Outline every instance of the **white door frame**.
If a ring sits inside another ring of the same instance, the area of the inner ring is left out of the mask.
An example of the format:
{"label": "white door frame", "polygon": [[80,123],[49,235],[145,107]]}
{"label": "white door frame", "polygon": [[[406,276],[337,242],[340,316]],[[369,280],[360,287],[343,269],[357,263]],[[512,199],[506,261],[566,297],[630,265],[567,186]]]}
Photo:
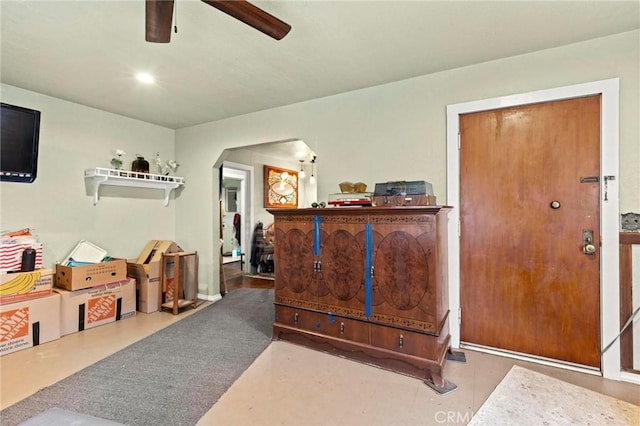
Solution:
{"label": "white door frame", "polygon": [[[604,80],[514,95],[456,104],[447,106],[447,203],[454,207],[449,216],[448,228],[449,238],[448,253],[449,299],[451,316],[457,317],[460,309],[460,259],[459,223],[460,213],[458,207],[460,202],[459,133],[459,116],[462,114],[529,104],[601,94],[601,174],[600,178],[601,190],[601,256],[600,284],[601,290],[601,348],[605,348],[618,334],[620,325],[619,316],[620,309],[619,294],[619,193],[618,189],[619,169],[619,78]],[[601,371],[605,378],[621,380],[620,344],[618,339],[602,357]],[[460,347],[460,325],[458,321],[451,321],[451,345],[456,348]],[[607,197],[608,201],[604,201],[604,176],[613,176],[616,180],[608,180]]]}
{"label": "white door frame", "polygon": [[221,181],[226,177],[240,180],[241,204],[240,202],[241,228],[241,246],[244,253],[244,271],[249,272],[249,265],[248,258],[250,254],[251,244],[251,236],[252,230],[251,225],[253,222],[254,211],[252,203],[254,183],[254,167],[238,163],[228,161],[224,161],[222,171]]}

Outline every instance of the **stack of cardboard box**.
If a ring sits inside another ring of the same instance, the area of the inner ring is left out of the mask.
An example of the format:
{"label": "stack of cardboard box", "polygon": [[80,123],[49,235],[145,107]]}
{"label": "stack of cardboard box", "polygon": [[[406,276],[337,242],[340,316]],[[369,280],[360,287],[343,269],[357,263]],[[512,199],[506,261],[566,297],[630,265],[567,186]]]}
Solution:
{"label": "stack of cardboard box", "polygon": [[57,264],[55,269],[38,269],[28,272],[0,273],[0,356],[57,339],[62,336],[134,316],[137,310],[147,313],[158,311],[165,298],[173,293],[173,264],[166,263],[164,270],[164,282],[160,283],[161,253],[174,253],[183,251],[175,242],[164,240],[152,240],[146,245],[138,259],[128,261],[122,259],[72,266]]}
{"label": "stack of cardboard box", "polygon": [[128,278],[126,272],[126,261],[122,259],[115,259],[110,261],[72,267],[61,264],[56,265],[55,290],[61,297],[60,322],[62,336],[134,316],[136,312],[135,280]]}
{"label": "stack of cardboard box", "polygon": [[38,269],[33,271],[26,272],[4,273],[0,274],[0,356],[61,338],[59,315],[60,309],[60,295],[52,293],[53,279],[53,269]]}

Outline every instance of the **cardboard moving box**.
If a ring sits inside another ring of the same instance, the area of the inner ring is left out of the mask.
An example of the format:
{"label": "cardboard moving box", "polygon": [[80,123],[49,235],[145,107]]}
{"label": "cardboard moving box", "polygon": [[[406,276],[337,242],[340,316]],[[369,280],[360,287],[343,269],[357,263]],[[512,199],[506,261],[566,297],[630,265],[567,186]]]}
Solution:
{"label": "cardboard moving box", "polygon": [[59,294],[54,293],[47,296],[0,306],[0,356],[61,338],[60,319],[60,313],[61,299]]}
{"label": "cardboard moving box", "polygon": [[184,251],[175,242],[168,240],[151,240],[145,247],[135,263],[145,265],[148,274],[148,265],[153,262],[160,262],[162,253],[174,253]]}
{"label": "cardboard moving box", "polygon": [[50,295],[52,293],[53,281],[53,269],[40,269],[30,272],[24,272],[5,274],[0,274],[0,304],[14,303],[20,301],[33,299]]}
{"label": "cardboard moving box", "polygon": [[161,302],[162,296],[161,286],[159,274],[159,262],[153,262],[147,265],[146,271],[144,265],[136,263],[136,260],[131,260],[127,262],[127,275],[136,280],[136,300],[137,310],[144,313],[151,313],[159,310]]}
{"label": "cardboard moving box", "polygon": [[163,253],[175,253],[183,251],[181,247],[173,241],[167,240],[152,240],[147,243],[137,260],[127,260],[127,275],[136,279],[137,283],[138,299],[138,310],[147,313],[158,311],[162,302],[162,298],[167,278],[172,280],[172,265],[168,265],[165,269],[165,283],[160,283],[160,262]]}
{"label": "cardboard moving box", "polygon": [[118,281],[126,280],[127,272],[126,261],[123,259],[117,259],[107,262],[103,262],[82,266],[71,267],[60,264],[56,264],[56,287],[63,288],[70,291],[80,290]]}
{"label": "cardboard moving box", "polygon": [[83,290],[71,291],[60,289],[54,289],[61,297],[61,335],[65,335],[102,325],[130,317],[135,316],[136,312],[136,303],[135,280],[126,278],[125,280]]}

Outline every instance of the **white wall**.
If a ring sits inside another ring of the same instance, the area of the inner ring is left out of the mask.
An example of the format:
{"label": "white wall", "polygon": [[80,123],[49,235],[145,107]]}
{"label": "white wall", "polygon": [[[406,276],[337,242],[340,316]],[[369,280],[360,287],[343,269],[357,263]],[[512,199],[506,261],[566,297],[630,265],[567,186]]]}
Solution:
{"label": "white wall", "polygon": [[[446,105],[616,77],[620,77],[620,187],[621,211],[640,211],[640,130],[638,124],[640,113],[640,30],[622,34],[397,82],[182,129],[176,132],[176,154],[186,166],[183,171],[189,185],[177,202],[177,217],[176,233],[179,239],[206,251],[201,258],[201,272],[209,277],[218,277],[216,252],[212,252],[211,236],[218,235],[217,225],[210,218],[215,217],[212,200],[206,201],[216,186],[212,166],[225,148],[236,147],[293,138],[303,139],[317,155],[318,200],[326,200],[328,194],[338,191],[338,183],[342,181],[363,181],[372,188],[375,183],[391,180],[426,180],[432,183],[439,203],[446,203]],[[214,278],[212,282],[211,294],[218,294],[219,282]],[[192,209],[193,203],[200,203],[202,209]]]}
{"label": "white wall", "polygon": [[[622,212],[640,211],[640,48],[640,30],[623,34],[411,79],[173,131],[168,129],[5,85],[0,86],[2,101],[42,111],[41,135],[38,178],[33,184],[0,183],[0,230],[12,230],[27,227],[35,229],[45,245],[44,264],[51,267],[82,239],[91,241],[119,257],[136,257],[149,239],[173,239],[186,249],[200,252],[200,293],[215,296],[219,291],[217,199],[219,171],[213,167],[225,149],[295,138],[303,139],[317,155],[318,200],[326,200],[328,193],[338,192],[338,183],[345,180],[366,182],[372,189],[375,183],[391,180],[426,180],[432,182],[439,202],[446,203],[446,105],[456,103],[616,77],[620,77],[620,173],[618,180]],[[164,207],[159,193],[149,190],[121,188],[104,188],[99,204],[94,207],[82,176],[85,169],[97,166],[108,166],[114,149],[126,150],[128,164],[138,152],[152,161],[157,150],[164,159],[174,158],[181,164],[177,174],[186,178],[186,185],[168,207]]]}
{"label": "white wall", "polygon": [[162,191],[106,187],[101,190],[101,198],[96,207],[85,186],[84,169],[96,167],[110,167],[110,161],[116,148],[126,151],[124,168],[129,170],[137,152],[152,162],[156,150],[167,160],[173,158],[175,131],[169,129],[2,84],[1,89],[2,102],[34,109],[41,111],[38,172],[35,182],[30,184],[7,182],[0,183],[0,226],[2,230],[33,229],[44,244],[43,266],[51,268],[74,248],[79,240],[87,240],[105,249],[112,257],[137,258],[149,239],[175,239],[175,206],[173,202],[167,207],[163,206]]}

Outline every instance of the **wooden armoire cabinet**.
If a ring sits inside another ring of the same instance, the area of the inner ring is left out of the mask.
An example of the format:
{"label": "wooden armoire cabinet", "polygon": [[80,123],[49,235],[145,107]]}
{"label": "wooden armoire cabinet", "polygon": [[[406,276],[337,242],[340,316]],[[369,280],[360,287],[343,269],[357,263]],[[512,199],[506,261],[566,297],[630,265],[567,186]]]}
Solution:
{"label": "wooden armoire cabinet", "polygon": [[442,371],[449,346],[449,318],[447,272],[447,213],[452,208],[444,206],[419,207],[356,207],[313,209],[269,209],[275,220],[275,304],[276,316],[273,328],[273,338],[288,341],[431,381],[438,387],[444,385]]}

